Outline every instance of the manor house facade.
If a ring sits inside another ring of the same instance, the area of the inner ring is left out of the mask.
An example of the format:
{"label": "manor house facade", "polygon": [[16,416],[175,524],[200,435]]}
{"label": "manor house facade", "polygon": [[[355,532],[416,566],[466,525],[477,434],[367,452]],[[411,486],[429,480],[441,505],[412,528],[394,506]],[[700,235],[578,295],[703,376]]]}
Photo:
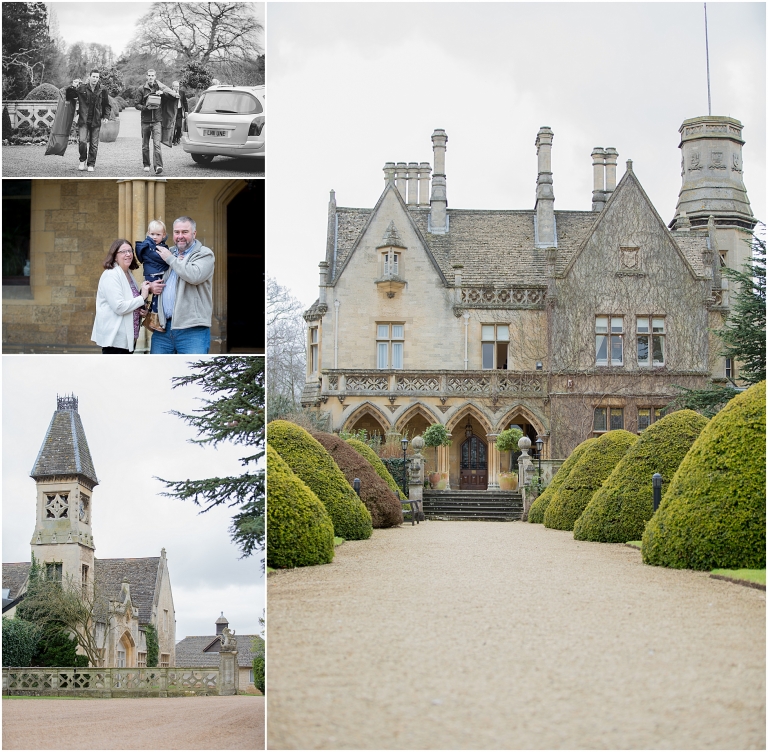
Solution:
{"label": "manor house facade", "polygon": [[452,436],[452,446],[439,449],[436,469],[450,474],[451,488],[498,488],[498,474],[510,460],[494,448],[498,432],[517,424],[532,440],[543,439],[542,458],[549,474],[582,440],[611,429],[644,430],[678,392],[673,386],[701,387],[710,379],[737,378],[736,364],[721,358],[710,330],[721,326],[728,309],[728,286],[721,267],[740,268],[750,254],[749,240],[755,223],[742,178],[742,124],[733,118],[708,116],[687,120],[681,125],[682,185],[675,214],[668,227],[650,202],[629,160],[617,185],[617,149],[596,147],[592,152],[593,184],[592,211],[554,210],[551,128],[542,127],[537,134],[538,176],[533,210],[465,210],[448,208],[445,165],[447,134],[439,129],[432,134],[434,164],[389,162],[384,167],[384,189],[374,208],[341,208],[331,192],[325,260],[320,262],[319,298],[303,316],[308,323],[307,376],[301,404],[327,415],[331,430],[366,430],[370,433],[404,432],[413,437],[435,422],[445,424]]}
{"label": "manor house facade", "polygon": [[[37,487],[36,520],[31,542],[32,554],[47,576],[57,579],[67,586],[72,583],[82,588],[84,597],[94,602],[95,631],[101,655],[100,665],[107,667],[146,667],[146,626],[152,624],[156,629],[159,646],[158,666],[175,666],[175,614],[166,551],[162,549],[159,557],[96,559],[92,522],[94,491],[98,481],[78,409],[78,399],[72,397],[57,397],[57,406],[31,473]],[[27,589],[31,562],[3,563],[3,616],[12,617]]]}

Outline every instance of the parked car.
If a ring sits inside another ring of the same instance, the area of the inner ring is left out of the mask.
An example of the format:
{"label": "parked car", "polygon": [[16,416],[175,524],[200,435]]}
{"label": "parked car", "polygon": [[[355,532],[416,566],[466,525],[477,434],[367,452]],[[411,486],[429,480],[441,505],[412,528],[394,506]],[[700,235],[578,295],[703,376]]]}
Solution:
{"label": "parked car", "polygon": [[182,146],[184,151],[190,153],[194,161],[200,164],[209,164],[216,155],[235,157],[252,156],[263,157],[265,153],[265,86],[216,85],[209,88],[201,96],[193,110],[185,118],[182,130]]}

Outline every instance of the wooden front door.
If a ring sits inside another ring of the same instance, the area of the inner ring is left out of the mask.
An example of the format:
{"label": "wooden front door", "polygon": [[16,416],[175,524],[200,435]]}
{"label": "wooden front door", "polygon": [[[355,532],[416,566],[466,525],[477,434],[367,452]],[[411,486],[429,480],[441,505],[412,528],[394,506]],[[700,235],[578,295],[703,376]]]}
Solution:
{"label": "wooden front door", "polygon": [[475,436],[471,436],[461,445],[460,490],[487,490],[487,446],[482,440]]}

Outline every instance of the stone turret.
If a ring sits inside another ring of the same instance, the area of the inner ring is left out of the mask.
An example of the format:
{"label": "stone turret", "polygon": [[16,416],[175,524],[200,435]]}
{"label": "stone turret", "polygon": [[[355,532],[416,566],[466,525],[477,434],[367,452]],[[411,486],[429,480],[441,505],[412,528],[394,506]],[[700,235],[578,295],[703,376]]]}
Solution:
{"label": "stone turret", "polygon": [[535,209],[536,213],[536,247],[556,247],[556,232],[554,212],[554,200],[553,183],[551,163],[551,152],[553,137],[553,131],[548,126],[542,126],[539,130],[535,144],[537,148],[538,164],[538,172]]}
{"label": "stone turret", "polygon": [[33,553],[36,559],[49,567],[54,575],[92,586],[95,547],[92,532],[92,492],[98,481],[78,410],[78,399],[73,395],[57,398],[57,406],[30,475],[37,483],[36,524],[31,543]]}
{"label": "stone turret", "polygon": [[215,621],[216,635],[219,635],[223,633],[224,628],[228,627],[229,622],[221,611],[221,616]]}

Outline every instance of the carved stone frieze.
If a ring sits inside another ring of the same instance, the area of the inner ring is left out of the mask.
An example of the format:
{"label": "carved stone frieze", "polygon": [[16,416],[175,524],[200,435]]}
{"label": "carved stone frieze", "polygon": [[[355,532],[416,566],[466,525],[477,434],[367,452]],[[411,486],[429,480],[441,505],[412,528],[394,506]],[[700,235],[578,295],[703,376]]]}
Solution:
{"label": "carved stone frieze", "polygon": [[346,378],[346,391],[388,391],[389,387],[389,377],[375,374],[353,375],[349,374]]}
{"label": "carved stone frieze", "polygon": [[499,289],[488,287],[466,287],[461,290],[461,299],[463,304],[470,307],[488,307],[492,306],[513,307],[522,307],[535,306],[543,304],[546,296],[546,288],[503,288]]}
{"label": "carved stone frieze", "polygon": [[396,387],[397,391],[438,391],[440,388],[440,378],[435,376],[404,375],[396,377]]}

